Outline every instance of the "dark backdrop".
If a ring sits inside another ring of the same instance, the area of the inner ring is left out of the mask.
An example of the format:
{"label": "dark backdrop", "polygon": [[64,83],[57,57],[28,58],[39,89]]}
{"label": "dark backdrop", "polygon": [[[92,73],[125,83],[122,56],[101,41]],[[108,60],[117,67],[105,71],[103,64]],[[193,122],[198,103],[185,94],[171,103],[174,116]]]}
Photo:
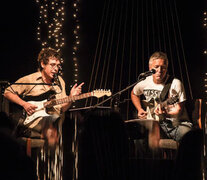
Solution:
{"label": "dark backdrop", "polygon": [[[37,41],[36,30],[39,19],[39,10],[35,1],[30,1],[25,0],[21,1],[4,1],[1,6],[1,27],[0,31],[1,49],[1,61],[0,80],[6,80],[13,82],[22,76],[30,73],[36,71],[37,62],[36,64],[37,55],[40,50],[40,42]],[[203,1],[186,1],[188,0],[180,1],[177,0],[177,5],[183,41],[193,93],[195,97],[204,97],[203,79],[206,68],[206,56],[202,55],[205,48],[206,38],[206,31],[203,27],[203,15],[206,5]],[[92,62],[95,52],[102,10],[104,1],[98,1],[89,0],[85,1],[81,1],[80,21],[81,31],[80,30],[81,44],[79,50],[79,80],[87,83],[84,86],[83,91],[87,91],[87,87],[89,80],[92,66]],[[72,2],[66,0],[66,12],[64,32],[65,33],[66,43],[64,50],[64,57],[65,61],[64,68],[64,78],[67,83],[67,89],[69,90],[70,85],[73,83],[71,79],[72,63],[72,28],[73,28],[71,4]]]}

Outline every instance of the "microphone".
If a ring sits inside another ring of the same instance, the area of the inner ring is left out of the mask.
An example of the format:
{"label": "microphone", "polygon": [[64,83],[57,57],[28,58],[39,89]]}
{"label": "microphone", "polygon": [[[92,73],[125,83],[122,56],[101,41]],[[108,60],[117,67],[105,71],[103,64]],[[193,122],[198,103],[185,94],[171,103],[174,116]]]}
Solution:
{"label": "microphone", "polygon": [[140,74],[140,76],[142,76],[146,77],[156,73],[156,70],[154,69],[149,70],[151,71],[147,71],[145,72]]}
{"label": "microphone", "polygon": [[54,75],[54,81],[56,81],[58,86],[59,86],[62,91],[62,87],[58,76],[58,73],[57,73],[55,74]]}
{"label": "microphone", "polygon": [[5,80],[0,80],[0,84],[9,84],[9,82]]}

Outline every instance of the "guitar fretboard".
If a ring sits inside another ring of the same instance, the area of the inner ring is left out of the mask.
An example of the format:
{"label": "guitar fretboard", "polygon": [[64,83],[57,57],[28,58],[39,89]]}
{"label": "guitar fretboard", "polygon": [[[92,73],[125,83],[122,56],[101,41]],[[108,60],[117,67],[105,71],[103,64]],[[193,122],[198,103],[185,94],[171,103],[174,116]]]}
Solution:
{"label": "guitar fretboard", "polygon": [[60,99],[54,99],[50,101],[44,103],[44,107],[51,107],[57,105],[66,103],[71,102],[82,99],[90,97],[93,95],[92,92],[87,92],[89,93],[85,93],[78,96],[69,97],[68,95],[67,97]]}

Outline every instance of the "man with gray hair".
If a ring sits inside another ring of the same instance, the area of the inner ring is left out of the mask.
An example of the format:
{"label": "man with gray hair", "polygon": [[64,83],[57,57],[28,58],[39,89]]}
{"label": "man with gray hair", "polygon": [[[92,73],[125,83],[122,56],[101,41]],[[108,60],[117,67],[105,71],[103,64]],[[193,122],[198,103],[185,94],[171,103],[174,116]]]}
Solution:
{"label": "man with gray hair", "polygon": [[[168,59],[166,54],[162,52],[156,52],[151,55],[149,62],[149,70],[154,69],[155,73],[151,76],[146,77],[144,80],[136,84],[131,92],[131,98],[134,105],[138,112],[138,119],[153,119],[158,120],[161,128],[162,136],[172,139],[176,141],[180,141],[184,134],[191,130],[192,126],[191,122],[190,122],[186,111],[184,107],[184,102],[186,101],[186,97],[184,87],[180,80],[176,78],[172,77],[167,73],[168,63]],[[146,109],[144,109],[140,96],[144,95],[146,104],[148,104]]]}

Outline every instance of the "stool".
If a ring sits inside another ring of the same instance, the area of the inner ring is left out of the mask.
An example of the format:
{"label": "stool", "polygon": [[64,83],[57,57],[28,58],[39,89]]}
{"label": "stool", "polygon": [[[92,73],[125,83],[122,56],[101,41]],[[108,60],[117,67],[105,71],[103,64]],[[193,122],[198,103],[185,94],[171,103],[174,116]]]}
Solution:
{"label": "stool", "polygon": [[22,138],[18,138],[18,140],[20,143],[21,144],[26,147],[26,154],[31,157],[31,149],[34,148],[42,148],[44,146],[45,142],[45,140],[43,139],[36,139],[25,137],[20,137]]}
{"label": "stool", "polygon": [[159,149],[161,149],[163,153],[163,158],[166,159],[174,159],[176,155],[179,144],[175,140],[171,139],[160,139],[159,142]]}

